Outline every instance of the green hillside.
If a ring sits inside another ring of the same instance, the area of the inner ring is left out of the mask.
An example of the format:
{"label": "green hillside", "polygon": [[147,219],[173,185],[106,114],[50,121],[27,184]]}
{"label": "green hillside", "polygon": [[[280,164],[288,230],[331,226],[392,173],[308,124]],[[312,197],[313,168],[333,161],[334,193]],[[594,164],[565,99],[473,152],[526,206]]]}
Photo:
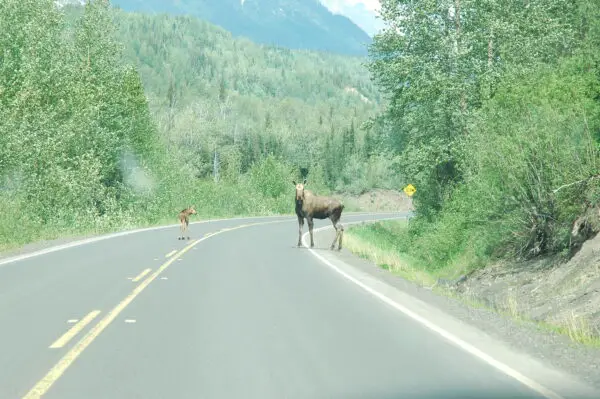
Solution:
{"label": "green hillside", "polygon": [[[208,177],[213,171],[214,150],[220,154],[222,174],[229,175],[246,172],[252,163],[269,154],[280,157],[302,167],[318,164],[330,154],[324,154],[328,139],[340,139],[345,129],[353,129],[353,142],[363,140],[359,125],[379,111],[381,98],[372,84],[362,59],[261,46],[244,39],[234,39],[224,30],[192,17],[154,16],[133,13],[117,12],[117,21],[125,47],[125,59],[139,68],[154,115],[162,132],[169,142],[182,150],[189,166],[197,177]],[[332,176],[329,182],[332,189],[338,186],[338,179]],[[189,146],[191,125],[193,138],[198,145]],[[342,171],[326,170],[331,175]]]}
{"label": "green hillside", "polygon": [[18,2],[11,0],[4,4],[0,22],[9,28],[0,33],[0,44],[8,50],[0,65],[0,87],[2,106],[0,113],[0,207],[20,210],[15,214],[3,213],[0,219],[0,248],[42,238],[89,231],[102,231],[172,220],[177,211],[193,202],[203,216],[222,216],[293,211],[289,196],[290,180],[307,174],[313,188],[321,192],[359,192],[378,185],[394,184],[395,175],[380,142],[385,127],[371,122],[369,129],[362,127],[383,106],[361,59],[317,53],[272,48],[233,38],[226,31],[191,17],[135,14],[113,9],[103,2],[93,2],[85,7],[56,8],[51,0]]}

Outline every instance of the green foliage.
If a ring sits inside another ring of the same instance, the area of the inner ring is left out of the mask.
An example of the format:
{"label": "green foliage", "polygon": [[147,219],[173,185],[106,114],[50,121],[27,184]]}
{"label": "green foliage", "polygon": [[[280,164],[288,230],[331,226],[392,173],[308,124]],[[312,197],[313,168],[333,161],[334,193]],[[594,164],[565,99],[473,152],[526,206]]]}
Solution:
{"label": "green foliage", "polygon": [[567,251],[570,244],[570,228],[574,220],[598,194],[597,183],[569,185],[556,192],[558,187],[581,181],[599,172],[599,67],[597,49],[600,38],[599,9],[589,0],[562,0],[521,2],[509,1],[501,7],[492,2],[465,0],[442,2],[388,0],[382,2],[382,15],[388,26],[373,42],[369,67],[376,82],[391,99],[384,122],[390,126],[378,137],[400,156],[398,160],[406,180],[418,188],[413,200],[418,216],[411,221],[409,253],[434,270],[462,262],[464,267],[476,267],[492,256],[526,257]]}
{"label": "green foliage", "polygon": [[504,232],[498,248],[506,248],[511,255],[526,256],[559,251],[569,246],[570,227],[587,198],[588,192],[581,185],[565,188],[555,193],[560,186],[585,179],[600,172],[600,154],[591,134],[600,128],[600,107],[595,98],[600,87],[596,73],[581,71],[579,59],[571,58],[553,68],[539,68],[535,74],[528,74],[519,79],[518,87],[508,83],[499,87],[497,94],[479,112],[475,123],[477,127],[466,148],[466,169],[472,177],[468,182],[470,195],[485,205],[471,210],[471,217],[493,221],[490,227]]}
{"label": "green foliage", "polygon": [[0,47],[3,51],[0,63],[0,208],[18,210],[0,214],[0,249],[39,239],[174,221],[178,211],[194,203],[201,217],[289,213],[294,209],[290,199],[291,180],[303,172],[313,190],[327,195],[333,188],[346,189],[338,184],[347,173],[344,159],[329,169],[323,157],[340,158],[336,150],[325,151],[326,132],[343,144],[344,157],[356,157],[366,164],[363,136],[370,132],[369,153],[377,153],[379,128],[362,128],[361,123],[377,113],[380,99],[376,89],[367,79],[360,59],[259,46],[245,39],[233,40],[226,31],[193,18],[129,14],[111,8],[106,1],[91,1],[83,7],[57,8],[52,0],[3,1],[0,10]]}
{"label": "green foliage", "polygon": [[107,218],[126,220],[128,212],[133,208],[140,212],[144,203],[139,190],[152,192],[152,166],[159,166],[156,158],[159,140],[155,126],[151,119],[141,82],[135,70],[122,65],[107,3],[98,1],[87,4],[81,19],[69,30],[65,27],[63,18],[52,1],[34,1],[17,2],[10,0],[3,3],[0,24],[4,27],[0,41],[5,53],[0,62],[0,89],[2,101],[0,131],[2,152],[0,170],[1,187],[0,202],[7,203],[20,214],[28,215],[27,221],[18,226],[12,221],[13,215],[4,214],[0,223],[5,226],[0,246],[11,241],[25,229],[37,229],[42,236],[45,229],[66,231],[107,227]]}
{"label": "green foliage", "polygon": [[289,183],[292,179],[293,173],[291,169],[285,165],[276,161],[273,156],[269,156],[252,167],[249,172],[251,184],[266,197],[275,198],[279,197],[287,192],[290,184]]}
{"label": "green foliage", "polygon": [[[214,178],[216,170],[224,181],[235,182],[239,175],[248,172],[252,165],[270,155],[285,160],[298,170],[320,168],[326,176],[327,190],[344,190],[348,182],[346,169],[355,167],[349,159],[355,154],[359,155],[362,169],[366,168],[365,134],[370,133],[369,152],[377,152],[379,145],[375,138],[381,134],[378,124],[369,129],[362,123],[379,113],[381,98],[369,77],[361,59],[330,54],[261,46],[244,39],[234,39],[224,30],[193,17],[160,15],[154,16],[116,11],[114,15],[124,47],[125,60],[138,66],[161,135],[172,151],[182,158],[188,172],[199,178]],[[77,19],[77,8],[70,12],[72,21]],[[215,151],[219,161],[215,170]]]}

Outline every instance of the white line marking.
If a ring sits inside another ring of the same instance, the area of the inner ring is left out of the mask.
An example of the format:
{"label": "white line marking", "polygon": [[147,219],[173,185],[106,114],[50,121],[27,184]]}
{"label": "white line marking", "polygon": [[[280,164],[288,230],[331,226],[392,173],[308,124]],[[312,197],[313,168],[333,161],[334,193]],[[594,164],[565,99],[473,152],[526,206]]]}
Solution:
{"label": "white line marking", "polygon": [[70,319],[66,321],[68,322],[66,323],[70,324],[77,323],[78,321],[78,319]]}
{"label": "white line marking", "polygon": [[[93,243],[105,240],[134,234],[144,232],[162,230],[172,228],[179,227],[179,224],[167,225],[130,230],[93,237],[47,248],[29,253],[23,254],[0,260],[0,266],[16,262],[38,256],[58,251]],[[207,224],[217,222],[235,221],[239,220],[284,218],[289,217],[289,220],[283,220],[283,222],[293,222],[297,221],[295,214],[285,214],[281,215],[241,217],[232,218],[210,219],[193,222],[189,225],[202,224]],[[347,213],[346,216],[378,215],[393,214],[399,214],[405,212],[358,212],[356,213]]]}
{"label": "white line marking", "polygon": [[168,258],[172,256],[176,253],[177,253],[177,250],[174,250],[165,255],[165,258]]}
{"label": "white line marking", "polygon": [[127,323],[136,323],[136,320],[132,319],[125,319],[124,322]]}
{"label": "white line marking", "polygon": [[[302,241],[303,245],[316,257],[322,262],[347,279],[387,304],[440,335],[465,351],[478,358],[525,385],[540,394],[549,399],[565,399],[565,398],[527,377],[503,363],[496,360],[482,351],[464,341],[440,327],[403,306],[386,296],[378,292],[340,269],[328,260],[310,248],[306,240],[309,232],[303,234]],[[312,230],[313,234],[318,231],[334,228],[331,226],[327,226]],[[382,220],[400,219],[405,217],[398,217],[373,220],[374,223]],[[343,225],[359,224],[363,222],[350,222]]]}
{"label": "white line marking", "polygon": [[161,277],[161,280],[166,280],[169,278],[165,277]]}

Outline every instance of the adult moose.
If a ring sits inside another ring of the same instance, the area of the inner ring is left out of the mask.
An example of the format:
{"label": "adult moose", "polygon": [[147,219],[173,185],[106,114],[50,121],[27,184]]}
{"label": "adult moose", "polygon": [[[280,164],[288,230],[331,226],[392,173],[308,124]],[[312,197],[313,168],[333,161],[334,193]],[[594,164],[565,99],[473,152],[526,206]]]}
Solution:
{"label": "adult moose", "polygon": [[342,249],[342,242],[344,227],[339,222],[344,206],[341,202],[336,199],[325,196],[318,196],[309,190],[304,189],[308,180],[304,179],[303,183],[297,183],[293,181],[296,190],[295,197],[295,211],[298,218],[299,228],[298,247],[302,246],[301,240],[304,221],[304,217],[307,220],[310,234],[310,248],[314,247],[313,234],[313,219],[323,219],[330,218],[336,231],[336,235],[329,249],[333,250],[336,242],[339,238],[338,247],[338,251]]}

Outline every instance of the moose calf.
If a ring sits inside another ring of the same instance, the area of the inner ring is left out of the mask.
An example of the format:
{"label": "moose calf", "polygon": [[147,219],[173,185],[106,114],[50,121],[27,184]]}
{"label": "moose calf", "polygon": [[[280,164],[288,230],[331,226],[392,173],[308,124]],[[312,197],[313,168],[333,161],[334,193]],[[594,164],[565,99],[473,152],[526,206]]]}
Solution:
{"label": "moose calf", "polygon": [[[192,214],[196,214],[196,211],[193,206],[191,206],[179,212],[180,230],[180,235],[177,240],[184,240],[184,232],[188,232],[189,220],[189,216]],[[190,239],[189,234],[187,237],[188,241]]]}

